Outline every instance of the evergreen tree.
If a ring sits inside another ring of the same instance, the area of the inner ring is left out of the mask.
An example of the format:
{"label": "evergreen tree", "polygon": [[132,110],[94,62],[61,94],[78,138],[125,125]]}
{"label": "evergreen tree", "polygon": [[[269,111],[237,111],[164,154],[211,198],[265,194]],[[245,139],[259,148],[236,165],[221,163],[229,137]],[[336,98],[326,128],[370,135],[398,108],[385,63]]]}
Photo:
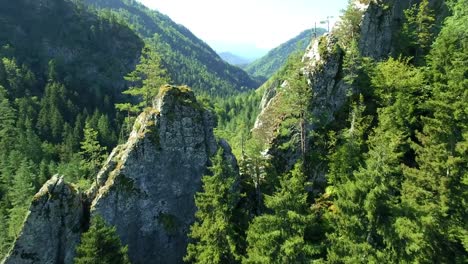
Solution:
{"label": "evergreen tree", "polygon": [[15,126],[16,120],[16,111],[11,105],[9,101],[7,96],[7,92],[4,87],[0,85],[0,152],[4,151],[4,153],[8,153],[6,151],[10,150],[14,141],[15,136],[16,132]]}
{"label": "evergreen tree", "polygon": [[165,69],[162,68],[161,59],[152,46],[146,46],[143,50],[140,59],[140,63],[136,67],[136,69],[125,77],[125,80],[129,81],[132,86],[127,90],[123,92],[125,94],[137,96],[139,100],[143,100],[137,106],[141,109],[151,106],[151,103],[153,99],[158,93],[160,87],[165,84],[170,82]]}
{"label": "evergreen tree", "polygon": [[100,168],[101,165],[104,160],[106,148],[101,146],[98,140],[98,132],[91,127],[89,122],[86,123],[84,130],[84,140],[80,143],[81,147],[81,152],[80,152],[82,159],[81,166],[82,170],[86,171],[88,178],[96,174]]}
{"label": "evergreen tree", "polygon": [[8,192],[8,196],[12,204],[13,208],[10,209],[9,214],[10,221],[9,222],[9,233],[11,237],[15,237],[19,234],[31,200],[36,191],[34,185],[36,178],[33,169],[34,164],[26,159],[23,159],[20,164],[16,173],[13,179],[11,187]]}
{"label": "evergreen tree", "polygon": [[74,260],[74,264],[93,264],[97,263],[104,264],[130,264],[127,253],[127,246],[123,246],[117,234],[115,227],[111,227],[106,224],[102,217],[98,216],[94,216],[90,227],[88,231],[82,234],[81,241],[76,250],[76,256]]}
{"label": "evergreen tree", "polygon": [[433,28],[435,24],[435,17],[432,10],[429,7],[429,0],[422,0],[418,5],[414,5],[409,9],[405,11],[405,17],[406,21],[403,25],[401,37],[401,49],[407,49],[405,55],[414,56],[416,65],[422,65],[424,61],[424,57],[427,53],[434,39]]}
{"label": "evergreen tree", "polygon": [[330,263],[341,263],[364,262],[364,259],[359,259],[359,253],[362,253],[365,249],[356,243],[358,237],[365,233],[365,228],[360,218],[363,214],[362,206],[362,202],[365,192],[360,190],[360,182],[356,179],[355,172],[364,165],[364,155],[366,148],[365,140],[365,135],[370,124],[369,119],[363,116],[364,108],[361,100],[360,104],[355,104],[350,115],[350,127],[340,132],[337,139],[332,145],[337,145],[329,157],[330,162],[329,167],[328,181],[330,185],[326,190],[332,194],[333,208],[330,213],[330,221],[334,231],[326,235],[330,244],[327,256]]}
{"label": "evergreen tree", "polygon": [[[336,198],[334,202],[337,211],[332,217],[335,230],[329,237],[332,243],[329,253],[329,261],[338,263],[343,262],[400,262],[404,242],[396,233],[393,225],[400,216],[400,206],[399,202],[403,179],[402,163],[410,164],[414,162],[410,154],[408,140],[418,125],[415,115],[419,111],[417,102],[423,94],[424,81],[421,72],[417,69],[408,65],[407,61],[390,59],[377,65],[371,80],[381,108],[377,110],[378,118],[378,125],[370,136],[367,143],[369,150],[363,161],[362,153],[365,145],[362,141],[367,121],[361,120],[355,138],[346,139],[344,144],[331,157],[331,171],[330,180],[336,184]],[[354,111],[362,114],[362,110]]]}
{"label": "evergreen tree", "polygon": [[41,101],[40,109],[37,126],[43,137],[50,140],[54,142],[58,142],[60,140],[65,122],[64,115],[66,103],[66,90],[64,86],[56,82],[50,82],[46,87],[44,96]]}
{"label": "evergreen tree", "polygon": [[467,71],[468,51],[467,47],[468,31],[468,0],[462,0],[457,2],[453,9],[454,15],[446,20],[444,27],[435,42],[428,58],[429,67],[427,71],[430,82],[430,96],[425,105],[426,111],[422,118],[423,128],[412,146],[416,153],[417,166],[405,169],[406,178],[402,190],[402,208],[405,214],[396,223],[397,232],[406,242],[405,257],[411,262],[465,263],[468,258],[468,214],[466,209],[468,204],[468,96],[467,90],[468,82],[466,77]]}
{"label": "evergreen tree", "polygon": [[270,212],[255,218],[249,227],[247,234],[247,243],[248,241],[247,255],[242,263],[309,263],[321,250],[315,245],[305,239],[306,230],[311,224],[311,210],[307,201],[306,181],[306,177],[303,172],[303,165],[299,162],[291,172],[290,174],[286,174],[281,178],[279,189],[271,196],[265,196],[265,203],[267,208]]}
{"label": "evergreen tree", "polygon": [[194,240],[188,246],[186,255],[184,261],[195,263],[236,263],[240,262],[239,250],[237,245],[240,245],[239,236],[236,232],[236,220],[240,219],[236,212],[236,208],[240,198],[240,193],[238,179],[232,167],[224,157],[223,151],[221,148],[212,160],[213,165],[210,169],[212,175],[206,175],[202,178],[203,184],[203,191],[196,194],[195,198],[195,202],[198,209],[195,216],[197,221],[192,225],[189,237]]}
{"label": "evergreen tree", "polygon": [[281,125],[293,133],[293,135],[298,135],[299,150],[300,150],[303,159],[307,150],[307,134],[306,127],[310,120],[310,105],[312,94],[311,88],[301,70],[301,66],[300,53],[291,55],[290,60],[292,64],[288,74],[289,78],[287,79],[288,85],[282,92],[283,103],[280,112],[289,118]]}

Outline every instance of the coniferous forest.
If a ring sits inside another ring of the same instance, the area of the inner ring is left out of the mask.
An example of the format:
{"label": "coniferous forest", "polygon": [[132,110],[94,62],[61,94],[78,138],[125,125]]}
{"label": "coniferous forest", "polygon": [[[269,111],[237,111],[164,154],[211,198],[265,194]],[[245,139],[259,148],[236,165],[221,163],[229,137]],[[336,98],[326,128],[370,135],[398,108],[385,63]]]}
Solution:
{"label": "coniferous forest", "polygon": [[[264,70],[253,75],[225,62],[204,42],[168,17],[133,0],[17,0],[0,2],[0,263],[43,263],[44,259],[30,252],[42,251],[43,239],[36,224],[45,219],[60,227],[57,236],[56,254],[46,263],[145,263],[143,244],[150,245],[155,238],[184,247],[177,261],[162,261],[172,248],[153,248],[159,263],[468,263],[468,0],[350,0],[337,24],[329,33],[310,41],[306,51],[292,48],[287,60],[275,74]],[[177,208],[192,203],[193,215],[185,219],[170,210],[171,198],[157,201],[158,213],[147,223],[145,212],[127,223],[128,229],[109,211],[141,206],[152,199],[151,188],[161,193],[175,189]],[[177,168],[184,159],[201,160],[197,148],[206,148],[209,157],[195,170],[199,178],[167,172],[168,178],[158,176],[161,167],[143,168],[151,154]],[[76,200],[68,198],[55,209],[50,204],[61,199],[48,183],[58,174],[68,186],[62,197],[76,193]],[[71,215],[74,202],[81,205],[77,225],[70,228],[66,214],[53,219],[54,210]],[[193,181],[196,192],[184,201],[184,181]],[[152,184],[145,177],[176,179],[175,183]],[[142,161],[135,169],[143,179],[133,178],[125,168]],[[107,208],[101,200],[115,191],[116,202]],[[258,61],[249,67],[264,69],[278,61]],[[134,225],[150,235],[143,237],[129,234]],[[157,156],[179,148],[184,150],[174,158]],[[45,193],[47,197],[39,213],[34,209]],[[180,133],[191,134],[181,143],[176,140]],[[193,135],[188,132],[193,126],[204,135]],[[259,84],[259,75],[270,79]]]}

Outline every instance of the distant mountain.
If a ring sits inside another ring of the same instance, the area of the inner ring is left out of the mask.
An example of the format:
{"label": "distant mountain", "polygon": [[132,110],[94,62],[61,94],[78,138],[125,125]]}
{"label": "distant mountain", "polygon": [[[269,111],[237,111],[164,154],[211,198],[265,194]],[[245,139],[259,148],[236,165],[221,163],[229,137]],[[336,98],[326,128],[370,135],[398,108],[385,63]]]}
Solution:
{"label": "distant mountain", "polygon": [[[294,38],[284,43],[268,52],[265,56],[256,60],[244,68],[250,75],[256,78],[266,80],[270,78],[275,72],[279,70],[286,61],[290,54],[298,50],[305,50],[307,46],[310,43],[313,36],[313,29],[309,29],[304,31]],[[317,36],[323,35],[327,31],[322,28],[317,28]]]}
{"label": "distant mountain", "polygon": [[245,66],[253,61],[252,59],[245,58],[234,54],[230,52],[223,52],[219,53],[219,55],[223,60],[231,64],[231,65],[240,66],[240,67]]}
{"label": "distant mountain", "polygon": [[257,88],[259,84],[255,81],[244,71],[223,61],[214,50],[205,43],[190,32],[187,28],[172,21],[169,17],[154,10],[148,8],[134,0],[83,0],[83,2],[97,9],[101,12],[108,12],[117,19],[129,24],[131,28],[139,34],[148,43],[156,47],[162,58],[163,64],[168,71],[172,80],[176,84],[185,84],[191,87],[197,92],[207,93],[215,95],[226,95]]}

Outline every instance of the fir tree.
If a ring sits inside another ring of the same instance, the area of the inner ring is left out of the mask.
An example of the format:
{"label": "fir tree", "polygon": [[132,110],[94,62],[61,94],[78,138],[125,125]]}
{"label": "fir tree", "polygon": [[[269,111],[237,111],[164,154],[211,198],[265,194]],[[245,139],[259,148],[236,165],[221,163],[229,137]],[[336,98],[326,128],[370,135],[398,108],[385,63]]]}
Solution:
{"label": "fir tree", "polygon": [[127,90],[122,93],[134,96],[143,101],[137,105],[141,109],[151,106],[151,103],[153,99],[158,93],[160,87],[169,82],[169,78],[167,76],[166,70],[162,68],[161,59],[152,47],[146,46],[143,50],[140,59],[140,63],[136,67],[136,69],[125,77],[126,80],[130,82],[132,86]]}
{"label": "fir tree", "polygon": [[414,5],[409,9],[405,11],[405,17],[406,21],[403,25],[401,36],[401,49],[406,49],[407,54],[404,55],[414,56],[416,65],[422,65],[424,61],[424,57],[428,52],[434,38],[433,29],[435,22],[435,17],[432,10],[429,7],[429,0],[422,0],[418,5]]}
{"label": "fir tree", "polygon": [[240,193],[238,179],[232,167],[224,157],[222,148],[212,160],[213,164],[210,170],[213,175],[207,175],[202,178],[203,184],[203,191],[196,194],[195,198],[195,202],[198,209],[196,213],[196,222],[192,225],[189,237],[194,240],[188,246],[186,255],[184,261],[195,263],[238,263],[240,259],[238,245],[241,241],[238,241],[239,236],[236,232],[236,225],[235,221],[238,220],[238,214],[236,218],[236,208],[240,198]]}
{"label": "fir tree", "polygon": [[80,143],[81,147],[81,152],[80,152],[82,159],[81,166],[83,170],[87,172],[88,178],[93,175],[97,173],[103,161],[104,161],[106,148],[101,146],[98,140],[98,132],[92,128],[88,121],[85,126],[84,133],[84,140]]}
{"label": "fir tree", "polygon": [[127,246],[123,246],[117,234],[115,227],[111,227],[106,224],[102,217],[98,216],[93,216],[92,223],[88,231],[82,234],[81,241],[76,250],[76,256],[74,260],[74,264],[93,264],[97,263],[104,264],[130,264],[127,253]]}
{"label": "fir tree", "polygon": [[11,105],[8,98],[7,92],[4,87],[0,85],[0,150],[6,152],[12,148],[11,142],[14,142],[16,131],[15,125],[16,123],[16,111]]}
{"label": "fir tree", "polygon": [[35,193],[35,189],[34,184],[36,180],[36,176],[34,173],[33,168],[34,164],[27,159],[23,159],[13,179],[11,187],[9,190],[8,195],[9,198],[12,203],[13,208],[10,209],[9,216],[10,219],[9,224],[9,233],[11,237],[16,237],[19,233],[22,227],[23,222],[27,212],[31,199]]}
{"label": "fir tree", "polygon": [[281,178],[279,189],[271,196],[265,196],[265,203],[270,212],[255,218],[249,227],[247,234],[247,243],[248,241],[247,255],[242,263],[309,263],[321,250],[305,239],[306,229],[311,223],[311,211],[307,199],[307,192],[305,188],[306,178],[303,172],[303,165],[298,163],[290,174],[286,174]]}

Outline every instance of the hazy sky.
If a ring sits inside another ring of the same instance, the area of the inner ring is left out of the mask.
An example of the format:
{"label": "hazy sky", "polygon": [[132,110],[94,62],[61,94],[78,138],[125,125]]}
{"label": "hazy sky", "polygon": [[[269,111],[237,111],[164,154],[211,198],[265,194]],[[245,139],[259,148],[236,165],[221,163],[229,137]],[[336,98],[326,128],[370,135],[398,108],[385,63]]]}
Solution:
{"label": "hazy sky", "polygon": [[[138,0],[142,3],[167,15],[176,22],[185,26],[197,36],[206,42],[217,51],[230,51],[236,53],[245,53],[250,49],[271,49],[292,38],[304,30],[313,27],[315,21],[325,20],[327,16],[338,17],[341,9],[346,7],[348,0]],[[248,56],[250,54],[238,54]]]}

